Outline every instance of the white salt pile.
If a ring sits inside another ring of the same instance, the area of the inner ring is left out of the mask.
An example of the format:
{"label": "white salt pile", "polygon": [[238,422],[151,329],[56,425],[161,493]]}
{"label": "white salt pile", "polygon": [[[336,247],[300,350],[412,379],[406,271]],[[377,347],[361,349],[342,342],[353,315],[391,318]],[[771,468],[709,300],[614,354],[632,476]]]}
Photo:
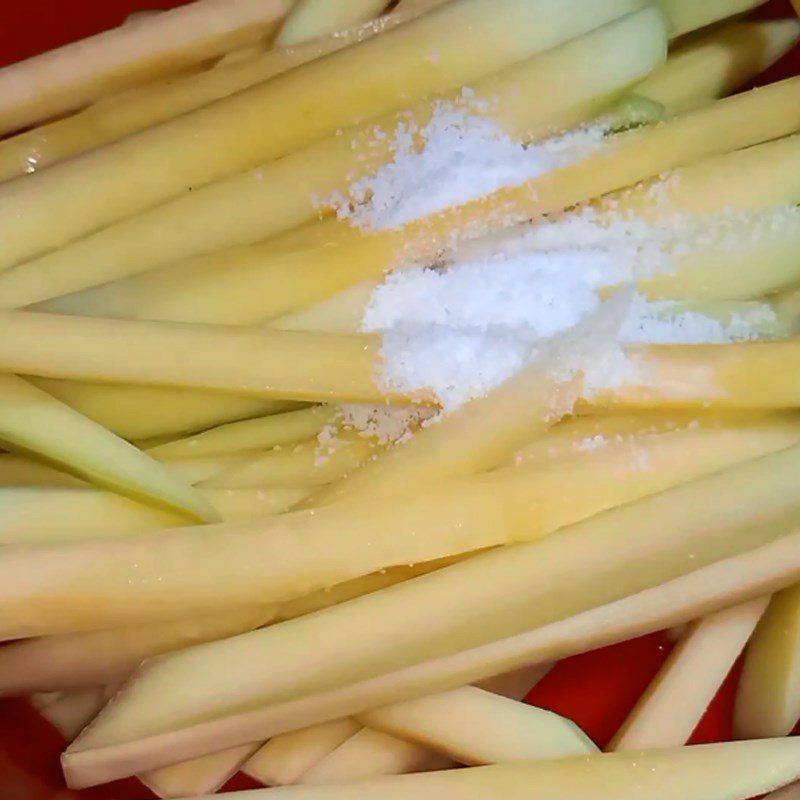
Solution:
{"label": "white salt pile", "polygon": [[[512,376],[537,355],[545,340],[537,332],[554,324],[554,318],[540,317],[532,309],[530,326],[504,326],[500,314],[492,322],[475,327],[450,327],[434,323],[425,325],[399,323],[385,329],[371,328],[381,333],[383,364],[380,378],[387,391],[411,392],[423,389],[433,390],[446,410],[451,410],[471,399],[484,395]],[[637,295],[622,329],[619,343],[679,344],[720,343],[757,338],[754,330],[760,331],[776,316],[769,305],[759,305],[727,323],[671,303],[651,303]],[[589,380],[588,384],[594,391],[619,384],[628,375],[620,349],[616,363],[602,370],[592,370],[592,374],[602,374],[602,378]],[[378,316],[373,304],[370,315],[373,320]],[[577,305],[568,311],[578,316]],[[548,307],[536,304],[546,314]]]}
{"label": "white salt pile", "polygon": [[495,254],[483,260],[463,262],[449,268],[429,269],[419,268],[396,271],[374,290],[363,320],[365,330],[383,331],[401,328],[409,329],[430,326],[487,333],[522,335],[529,339],[547,338],[577,324],[586,313],[597,307],[599,288],[625,281],[625,273],[617,274],[617,263],[612,252],[575,249],[509,256]]}
{"label": "white salt pile", "polygon": [[[519,185],[542,174],[581,159],[601,144],[606,134],[605,126],[598,124],[527,146],[509,137],[497,122],[449,103],[442,102],[437,105],[429,123],[419,130],[408,124],[400,124],[392,139],[393,161],[374,174],[350,185],[349,196],[333,198],[338,215],[361,227],[375,230],[397,228],[417,219],[484,196],[504,187]],[[416,144],[419,140],[425,143],[421,150]]]}
{"label": "white salt pile", "polygon": [[[387,391],[433,390],[446,411],[488,392],[524,368],[554,336],[574,331],[593,316],[610,293],[660,273],[674,271],[682,258],[700,251],[734,251],[742,246],[742,236],[766,236],[790,219],[790,224],[800,224],[797,214],[770,212],[758,217],[729,213],[702,220],[672,218],[653,224],[615,214],[604,208],[578,210],[543,222],[522,224],[471,242],[458,242],[454,251],[444,253],[436,266],[402,265],[373,290],[360,329],[381,334],[383,363],[380,380]],[[369,230],[399,227],[410,221],[524,182],[585,157],[603,143],[607,129],[598,124],[528,146],[513,140],[490,118],[442,102],[422,131],[400,126],[392,143],[394,161],[351,186],[348,199],[339,199],[338,214]],[[756,337],[775,321],[773,309],[758,302],[726,316],[707,314],[685,304],[650,302],[628,289],[629,307],[608,356],[591,355],[591,364],[569,368],[585,370],[585,392],[625,380],[631,369],[621,347],[627,343],[720,343]],[[366,431],[389,425],[395,437],[405,423],[389,424],[384,417],[353,418],[353,426]],[[587,341],[594,335],[580,331]]]}
{"label": "white salt pile", "polygon": [[[387,388],[397,391],[431,388],[448,410],[486,393],[519,371],[549,338],[573,328],[601,305],[603,289],[629,284],[639,271],[650,272],[656,263],[669,264],[669,258],[654,240],[638,239],[632,226],[617,229],[588,224],[586,219],[568,218],[560,222],[516,229],[516,236],[508,234],[466,247],[450,266],[431,268],[407,268],[393,272],[373,292],[361,323],[364,331],[381,333],[384,364],[382,378]],[[772,307],[756,302],[722,319],[673,302],[650,302],[636,295],[618,337],[621,343],[716,343],[753,338],[776,319]],[[558,240],[560,248],[546,248],[568,230],[574,235]],[[617,372],[625,366],[618,359]]]}

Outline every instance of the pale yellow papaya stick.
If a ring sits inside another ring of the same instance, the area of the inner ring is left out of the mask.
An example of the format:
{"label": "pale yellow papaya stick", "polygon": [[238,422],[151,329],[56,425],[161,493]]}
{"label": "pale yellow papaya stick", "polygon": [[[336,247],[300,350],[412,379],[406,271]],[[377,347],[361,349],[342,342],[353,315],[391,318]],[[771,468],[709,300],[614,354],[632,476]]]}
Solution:
{"label": "pale yellow papaya stick", "polygon": [[[739,602],[769,593],[790,584],[794,576],[800,576],[800,532],[741,556],[727,559],[656,587],[517,637],[467,651],[451,660],[450,669],[465,668],[475,674],[475,665],[522,663],[543,658],[544,652],[558,658],[678,624],[721,609],[731,602]],[[443,674],[440,666],[429,670],[433,679]],[[212,737],[209,744],[212,749],[216,740]]]}
{"label": "pale yellow papaya stick", "polygon": [[[210,389],[274,399],[369,402],[379,395],[387,402],[394,398],[377,387],[379,356],[378,340],[370,337],[268,330],[264,328],[236,327],[75,317],[23,312],[0,312],[0,369],[44,377]],[[190,353],[203,353],[203,361],[185,356]],[[418,399],[425,399],[427,393],[421,392]],[[15,350],[15,356],[3,350]]]}
{"label": "pale yellow papaya stick", "polygon": [[[203,617],[116,629],[53,636],[16,642],[0,648],[0,695],[27,692],[40,687],[68,690],[81,689],[126,678],[147,658],[209,641],[224,638],[271,623],[294,619],[436,570],[462,559],[446,559],[412,567],[397,567],[367,576],[276,606],[249,606]],[[489,680],[485,685],[491,689],[495,684]]]}
{"label": "pale yellow papaya stick", "polygon": [[152,448],[175,441],[179,438],[184,438],[173,435],[164,435],[162,436],[152,437],[135,440],[131,442],[141,449],[146,451]]}
{"label": "pale yellow papaya stick", "polygon": [[[563,797],[573,800],[637,800],[644,795],[653,800],[741,800],[797,780],[798,769],[795,764],[800,745],[794,741],[777,739],[758,742],[740,742],[631,753],[601,754],[519,764],[496,765],[381,778],[338,786],[286,787],[215,796],[227,800],[366,800],[379,797],[383,800],[407,800],[410,796],[422,800],[483,800],[489,797],[501,797],[510,800],[546,800]],[[208,795],[204,800],[216,800]]]}
{"label": "pale yellow papaya stick", "polygon": [[24,453],[28,453],[88,482],[145,503],[170,510],[193,520],[215,520],[219,518],[214,508],[197,492],[174,477],[158,462],[31,384],[13,375],[0,375],[0,441],[5,446]]}
{"label": "pale yellow papaya stick", "polygon": [[[379,705],[382,698],[398,699],[398,688],[405,688],[405,698],[423,695],[426,684],[429,692],[458,686],[458,677],[463,676],[462,684],[497,669],[510,669],[521,664],[560,658],[687,622],[720,610],[733,603],[742,602],[785,588],[800,577],[800,531],[795,533],[741,555],[728,558],[635,594],[517,636],[467,650],[455,656],[396,673],[394,688],[390,680],[371,689],[365,684],[367,699],[363,707]],[[196,750],[213,752],[223,731],[217,722],[187,730],[184,740],[168,734],[162,746],[181,746],[181,752],[191,754]],[[257,713],[238,717],[224,724],[226,736],[243,741],[256,739],[264,727],[262,716]],[[113,763],[113,769],[126,771],[125,760],[138,755],[124,747],[106,750]],[[343,706],[342,699],[327,697],[326,702]],[[70,770],[76,757],[69,753],[67,759]]]}
{"label": "pale yellow papaya stick", "polygon": [[[0,486],[7,488],[40,488],[44,487],[57,488],[90,489],[91,484],[56,468],[43,461],[38,461],[27,456],[8,454],[1,454],[0,459]],[[223,456],[165,461],[164,465],[173,478],[186,484],[193,485],[206,480],[244,460],[245,456],[229,455]],[[155,509],[148,510],[156,514]]]}
{"label": "pale yellow papaya stick", "polygon": [[[427,562],[513,542],[546,536],[559,528],[602,511],[754,457],[793,445],[800,434],[798,426],[770,425],[761,430],[704,431],[702,436],[680,435],[656,437],[634,448],[599,451],[594,458],[549,465],[546,469],[514,467],[448,484],[419,496],[346,503],[260,520],[222,524],[202,530],[183,528],[135,536],[51,545],[7,545],[0,566],[4,589],[1,638],[9,639],[139,624],[198,615],[255,602],[282,602],[392,566]],[[648,459],[649,469],[641,470],[643,459]]]}
{"label": "pale yellow papaya stick", "polygon": [[776,595],[755,633],[746,654],[742,676],[737,692],[734,715],[734,732],[737,738],[762,738],[775,735],[789,735],[800,718],[800,649],[798,637],[800,633],[800,587],[794,586]]}
{"label": "pale yellow papaya stick", "polygon": [[746,299],[783,289],[796,283],[800,274],[800,208],[789,207],[755,215],[751,222],[744,217],[719,235],[716,242],[712,233],[714,222],[709,222],[710,241],[674,258],[674,266],[671,270],[641,278],[636,282],[640,291],[653,299],[673,299],[689,297],[699,299]]}
{"label": "pale yellow papaya stick", "polygon": [[[555,46],[643,6],[643,0],[608,0],[601,4],[580,0],[506,0],[501,10],[491,0],[455,0],[379,36],[293,69],[260,85],[120,141],[35,174],[7,182],[0,192],[0,200],[15,207],[15,214],[0,214],[0,232],[5,244],[0,266],[10,267],[127,216],[144,210],[182,193],[297,150],[344,127],[408,105],[424,97],[452,90]],[[432,42],[436,45],[436,62],[430,59]],[[474,31],[480,29],[484,34],[476,39]]]}
{"label": "pale yellow papaya stick", "polygon": [[125,439],[135,440],[167,435],[178,435],[205,430],[222,423],[299,409],[303,404],[257,398],[235,397],[214,393],[142,386],[105,384],[31,378],[32,383],[94,421]]}
{"label": "pale yellow papaya stick", "polygon": [[796,378],[800,357],[800,340],[740,343],[719,345],[629,346],[625,354],[632,366],[632,377],[623,379],[621,386],[601,390],[579,402],[595,410],[620,409],[639,410],[660,408],[767,409],[794,408],[800,406],[800,383]]}
{"label": "pale yellow papaya stick", "polygon": [[[431,763],[431,752],[426,748],[390,736],[365,729],[351,719],[344,719],[273,737],[242,767],[245,773],[266,785],[290,785],[298,782],[313,771],[307,782],[329,782],[332,777],[352,780],[370,775],[398,774],[426,767]],[[509,674],[497,676],[481,683],[481,688],[519,701],[551,670],[549,665],[524,668]],[[453,764],[449,759],[444,766]]]}
{"label": "pale yellow papaya stick", "polygon": [[194,486],[208,480],[232,467],[244,462],[247,458],[247,454],[229,454],[229,455],[201,457],[193,459],[180,459],[164,462],[164,464],[171,473],[185,482]]}
{"label": "pale yellow papaya stick", "polygon": [[[371,728],[360,727],[354,734],[308,769],[297,780],[266,785],[325,785],[338,784],[392,775],[415,773],[451,768],[456,765],[449,758],[439,755],[428,748]],[[270,742],[294,735],[290,733],[272,738]],[[303,731],[314,731],[323,728],[324,724]]]}
{"label": "pale yellow papaya stick", "polygon": [[191,798],[218,792],[224,784],[238,772],[240,767],[257,750],[257,745],[247,744],[209,755],[142,773],[136,776],[157,798]]}
{"label": "pale yellow papaya stick", "polygon": [[394,585],[421,575],[425,575],[460,561],[473,557],[476,553],[465,553],[457,556],[411,565],[403,565],[389,568],[320,590],[279,605],[274,622],[280,622],[303,616]]}
{"label": "pale yellow papaya stick", "polygon": [[0,649],[0,660],[3,670],[0,680],[0,695],[11,695],[28,692],[37,687],[58,687],[59,691],[83,690],[105,682],[111,683],[125,680],[147,658],[214,640],[221,639],[258,628],[271,622],[275,608],[251,606],[219,614],[187,620],[171,621],[152,626],[125,628],[31,640],[9,644]]}
{"label": "pale yellow papaya stick", "polygon": [[768,596],[719,612],[693,624],[681,638],[608,747],[610,751],[647,749],[682,746],[687,742],[747,643],[769,603]]}
{"label": "pale yellow papaya stick", "polygon": [[[757,426],[778,418],[771,415],[755,415],[751,412],[737,413],[689,412],[662,410],[594,416],[570,417],[555,426],[543,436],[538,437],[514,453],[513,461],[516,465],[537,463],[545,464],[552,460],[568,457],[589,455],[601,448],[634,445],[639,439],[693,429],[712,429]],[[791,413],[785,417],[787,422],[797,418]]]}
{"label": "pale yellow papaya stick", "polygon": [[[282,771],[277,762],[272,770],[268,762],[260,772],[264,777],[275,776],[282,779],[275,781],[264,780],[265,785],[283,785],[299,782],[307,784],[336,783],[373,777],[449,767],[455,766],[451,758],[433,754],[429,747],[413,743],[421,738],[427,743],[426,736],[431,734],[431,722],[438,728],[444,721],[440,714],[448,715],[450,721],[456,721],[460,729],[474,725],[479,740],[485,730],[485,719],[470,721],[467,708],[459,702],[464,690],[456,690],[392,707],[406,724],[403,729],[409,741],[369,728],[362,729],[330,754],[305,768],[302,774],[296,768],[294,780],[282,780],[292,776]],[[547,665],[523,669],[482,682],[481,688],[520,701],[551,668]],[[426,705],[436,707],[437,721],[419,713]],[[270,742],[281,741],[297,735],[291,733],[272,738],[262,750],[266,752]],[[452,742],[453,731],[450,725],[445,724],[445,736]],[[324,723],[305,731],[312,732],[334,723]],[[259,759],[257,753],[251,761]]]}
{"label": "pale yellow papaya stick", "polygon": [[346,2],[332,2],[328,0],[298,0],[287,16],[275,40],[275,45],[279,47],[295,45],[370,21],[382,13],[387,5],[387,0],[346,0]]}
{"label": "pale yellow papaya stick", "polygon": [[[0,488],[41,488],[90,489],[90,484],[43,462],[25,456],[2,454],[0,458]],[[222,456],[211,456],[192,459],[181,459],[163,462],[169,473],[176,479],[190,485],[194,485],[210,479],[224,471],[244,462],[248,457],[244,454],[234,454]],[[249,501],[234,493],[229,495],[227,489],[217,498],[230,513],[237,514],[237,509],[246,507]],[[144,510],[156,514],[156,510],[144,508]]]}
{"label": "pale yellow papaya stick", "polygon": [[267,786],[278,786],[295,784],[312,768],[365,728],[353,719],[345,718],[273,737],[265,744],[242,766],[244,773]]}
{"label": "pale yellow papaya stick", "polygon": [[341,433],[329,444],[322,444],[316,439],[296,445],[277,448],[273,451],[253,457],[220,472],[200,484],[203,488],[222,490],[246,489],[251,487],[268,486],[299,489],[311,494],[318,488],[339,480],[357,469],[381,452],[376,440],[356,434]]}
{"label": "pale yellow papaya stick", "polygon": [[[0,313],[0,369],[39,376],[195,388],[281,399],[370,403],[432,401],[423,388],[412,396],[388,395],[377,386],[379,339],[367,335],[323,334],[173,323],[87,318],[7,311]],[[772,409],[800,406],[800,386],[794,366],[800,359],[800,339],[708,345],[628,345],[625,352],[632,369],[619,386],[595,391],[586,400],[590,408],[646,409],[654,406]],[[211,366],[183,360],[184,352],[203,352]],[[126,352],[124,363],[117,355]]]}
{"label": "pale yellow papaya stick", "polygon": [[[30,544],[78,541],[107,536],[122,536],[186,525],[186,520],[177,514],[150,508],[116,495],[85,489],[40,488],[27,486],[22,488],[0,487],[0,544],[23,543]],[[265,517],[284,512],[304,498],[311,490],[300,488],[272,487],[268,489],[205,490],[201,494],[215,509],[223,521],[235,521]]]}
{"label": "pale yellow papaya stick", "polygon": [[662,104],[667,115],[684,113],[731,93],[765,70],[791,49],[800,35],[800,23],[796,20],[782,19],[730,24],[693,39],[672,52],[666,64],[658,68],[635,88],[636,93]]}
{"label": "pale yellow papaya stick", "polygon": [[[650,7],[477,82],[468,98],[459,90],[442,98],[427,99],[398,115],[394,113],[347,130],[258,169],[210,185],[110,227],[9,271],[0,282],[5,306],[21,306],[130,275],[199,254],[212,254],[174,267],[177,271],[228,272],[232,260],[261,266],[265,254],[272,254],[274,242],[221,254],[220,249],[251,243],[333,211],[331,198],[346,196],[352,183],[394,160],[393,142],[411,124],[422,131],[442,101],[451,102],[471,114],[489,115],[511,136],[534,142],[593,118],[633,82],[663,61],[666,43],[663,18]],[[145,286],[158,276],[126,288],[132,308],[143,302],[161,310],[162,318],[193,319],[185,314],[169,315],[171,297],[161,290],[151,293]],[[256,322],[293,309],[267,303],[254,318]],[[575,76],[566,88],[558,78],[565,73]],[[179,292],[191,278],[177,275]],[[535,103],[519,102],[525,95],[538,98]],[[224,295],[211,307],[218,307],[228,299]],[[252,296],[245,295],[245,303],[253,304]],[[154,295],[164,298],[154,304]]]}
{"label": "pale yellow papaya stick", "polygon": [[218,792],[224,784],[238,772],[240,767],[257,750],[257,745],[247,744],[209,755],[139,774],[135,776],[158,798],[191,798]]}
{"label": "pale yellow papaya stick", "polygon": [[[605,513],[539,542],[490,552],[438,572],[289,623],[153,661],[127,685],[67,753],[62,762],[71,786],[100,782],[164,763],[166,744],[170,743],[168,758],[186,758],[466,684],[487,676],[487,654],[475,659],[477,648],[495,649],[500,671],[552,659],[553,648],[542,647],[535,658],[514,662],[510,637],[547,638],[547,626],[569,628],[566,619],[717,563],[789,537],[796,530],[799,506],[792,471],[800,451],[795,448],[726,470]],[[376,621],[386,624],[397,619],[407,624],[403,638],[375,640]],[[587,648],[616,621],[612,614],[587,637],[577,646]],[[741,584],[755,579],[756,573],[736,576]],[[341,649],[341,634],[347,630],[348,650]],[[224,680],[236,665],[237,681]],[[314,642],[314,659],[308,659],[308,642]],[[797,539],[795,535],[793,565],[798,566]],[[782,564],[784,580],[790,571],[788,559]],[[670,598],[679,607],[684,597]]]}
{"label": "pale yellow papaya stick", "polygon": [[399,25],[441,4],[445,0],[422,0],[418,8],[394,12],[370,23],[298,46],[265,50],[263,46],[226,54],[212,69],[132,89],[103,98],[87,108],[71,116],[51,122],[0,142],[0,179],[6,180],[50,165],[128,136],[256,85],[292,68],[376,35]]}
{"label": "pale yellow papaya stick", "polygon": [[296,783],[305,786],[327,786],[366,781],[384,776],[417,773],[428,773],[454,767],[453,761],[428,748],[365,726],[331,753],[308,770]]}
{"label": "pale yellow papaya stick", "polygon": [[432,696],[382,707],[359,715],[358,720],[370,728],[429,747],[461,764],[474,765],[548,759],[597,752],[597,747],[577,725],[561,716],[475,687],[464,687]]}
{"label": "pale yellow papaya stick", "polygon": [[[527,723],[533,722],[526,711],[521,715],[509,709],[508,703],[516,705],[551,668],[547,665],[523,669],[482,682],[480,688],[463,688],[369,712],[361,718],[364,723],[368,716],[371,726],[362,730],[307,771],[298,782],[306,784],[336,783],[386,775],[451,767],[455,766],[453,758],[471,764],[470,755],[479,762],[481,756],[493,756],[500,750],[505,751],[501,761],[513,760],[513,755],[520,752],[518,743],[512,754],[508,736],[524,716]],[[497,711],[494,700],[503,701],[504,707],[500,714],[504,719],[499,730],[493,725],[492,716]],[[531,742],[518,728],[516,734]],[[588,752],[585,745],[578,752]],[[553,731],[554,737],[559,738],[559,732]],[[570,738],[570,730],[562,740]],[[500,741],[489,742],[496,736]],[[588,751],[597,751],[592,745]]]}
{"label": "pale yellow papaya stick", "polygon": [[[247,487],[220,487],[216,489],[203,486],[207,481],[212,481],[218,476],[249,464],[254,458],[253,453],[238,453],[224,456],[202,456],[198,458],[182,458],[164,461],[164,465],[172,473],[193,486],[197,486],[203,494],[212,493],[218,498],[235,514],[241,502],[241,508],[246,508],[250,500],[244,498],[254,491],[257,497],[259,490],[266,493],[267,489],[261,489],[254,483]],[[313,486],[303,486],[299,479],[296,486],[285,486],[271,487],[270,492],[274,489],[276,499],[296,493],[306,495],[313,491]]]}
{"label": "pale yellow papaya stick", "polygon": [[334,406],[315,406],[308,409],[261,417],[223,425],[186,438],[175,440],[147,449],[150,456],[160,459],[193,458],[205,456],[260,450],[299,443],[320,433],[326,425],[334,421],[339,413]]}
{"label": "pale yellow papaya stick", "polygon": [[658,0],[659,5],[671,23],[671,32],[674,37],[680,36],[728,18],[744,13],[764,4],[765,0],[705,0],[701,4],[690,0]]}
{"label": "pale yellow papaya stick", "polygon": [[90,539],[95,535],[123,535],[180,526],[188,523],[179,514],[148,507],[119,496],[89,489],[76,489],[41,487],[4,487],[0,491],[0,543],[37,543]]}
{"label": "pale yellow papaya stick", "polygon": [[220,0],[200,0],[188,6],[130,21],[125,25],[4,68],[0,74],[0,131],[4,133],[80,108],[103,96],[183,69],[263,39],[273,32],[291,6],[290,0],[240,0],[233,4]]}
{"label": "pale yellow papaya stick", "polygon": [[380,279],[362,281],[347,288],[316,304],[308,306],[298,311],[271,320],[266,324],[271,328],[283,330],[296,330],[323,331],[337,333],[354,333],[360,329],[364,312],[375,288],[379,285]]}
{"label": "pale yellow papaya stick", "polygon": [[307,508],[360,497],[394,496],[425,489],[437,483],[478,473],[497,466],[507,460],[519,446],[545,432],[562,417],[570,413],[582,390],[582,376],[563,367],[572,363],[585,364],[604,358],[613,347],[630,306],[628,299],[621,294],[588,318],[575,329],[557,337],[531,364],[487,394],[463,405],[434,424],[420,430],[408,441],[383,453],[333,485],[312,494],[302,505]]}
{"label": "pale yellow papaya stick", "polygon": [[[454,766],[450,760],[433,752],[429,749],[376,730],[356,725],[356,732],[327,753],[295,780],[287,782],[266,785],[289,785],[293,784],[326,785],[358,781],[381,776],[433,771]],[[323,724],[296,733],[315,733],[324,729]],[[264,749],[272,742],[287,739],[294,734],[289,733],[271,739]]]}
{"label": "pale yellow papaya stick", "polygon": [[[368,235],[334,218],[307,225],[257,244],[240,246],[190,258],[180,262],[37,304],[33,308],[38,311],[96,316],[235,324],[257,324],[316,302],[365,277],[381,278],[394,260],[400,244],[400,236]],[[51,288],[34,289],[38,295],[57,291],[58,282],[75,278],[74,259],[67,249],[0,274],[0,282],[16,295],[18,287],[29,298],[30,279],[34,277]],[[54,264],[66,254],[68,259],[56,280],[43,279],[36,264]],[[9,300],[11,307],[19,304]]]}
{"label": "pale yellow papaya stick", "polygon": [[671,218],[674,214],[689,217],[731,211],[759,212],[772,207],[793,206],[800,201],[800,135],[795,135],[706,159],[678,170],[664,179],[635,188],[605,199],[601,204],[613,213],[652,221]]}
{"label": "pale yellow papaya stick", "polygon": [[40,710],[40,714],[57,730],[68,743],[74,740],[85,726],[96,716],[108,700],[108,694],[104,688],[89,688],[70,692],[65,692],[54,702]]}
{"label": "pale yellow papaya stick", "polygon": [[[585,455],[604,448],[632,442],[643,437],[684,430],[691,425],[700,425],[696,415],[653,411],[649,413],[569,417],[557,424],[543,436],[539,436],[515,452],[511,460],[516,465],[546,464],[553,460]],[[737,418],[734,424],[741,422],[741,418]]]}

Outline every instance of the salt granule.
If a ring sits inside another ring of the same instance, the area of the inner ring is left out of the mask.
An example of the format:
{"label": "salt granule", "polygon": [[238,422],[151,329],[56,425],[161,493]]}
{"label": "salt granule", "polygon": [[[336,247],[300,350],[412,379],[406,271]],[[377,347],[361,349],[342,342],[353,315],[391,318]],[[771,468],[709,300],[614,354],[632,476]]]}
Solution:
{"label": "salt granule", "polygon": [[[393,160],[375,173],[350,185],[349,197],[332,198],[339,216],[350,220],[360,227],[374,230],[396,228],[422,217],[480,198],[504,187],[519,185],[544,173],[581,159],[602,143],[607,130],[601,125],[590,126],[528,146],[510,137],[496,121],[448,102],[439,102],[430,120],[419,132],[405,122],[399,125],[392,140]],[[417,133],[425,145],[420,149],[416,146]]]}
{"label": "salt granule", "polygon": [[380,377],[382,385],[389,391],[399,392],[426,389],[433,391],[446,410],[453,410],[469,400],[484,395],[518,372],[535,354],[529,343],[512,334],[489,333],[432,326],[410,330],[404,328],[390,329],[382,332],[382,346],[383,368]]}
{"label": "salt granule", "polygon": [[638,294],[620,333],[621,341],[631,343],[670,344],[714,343],[719,344],[740,340],[751,340],[757,338],[756,330],[777,319],[774,310],[766,304],[754,304],[752,308],[734,315],[726,324],[716,318],[684,308],[684,304],[667,301],[651,302]]}
{"label": "salt granule", "polygon": [[357,431],[360,435],[374,439],[381,444],[400,443],[415,430],[433,421],[439,412],[435,409],[417,406],[404,406],[353,404],[344,404],[339,407],[336,421],[325,426],[317,437],[318,448],[315,460],[315,466],[323,466],[339,446],[346,445],[346,441],[338,437],[344,428]]}
{"label": "salt granule", "polygon": [[580,452],[592,452],[607,447],[611,441],[601,434],[580,440],[575,443],[575,449]]}
{"label": "salt granule", "polygon": [[413,406],[405,407],[382,405],[347,404],[340,407],[342,424],[358,431],[365,436],[371,437],[383,444],[401,441],[411,430],[432,418],[436,413],[433,409]]}
{"label": "salt granule", "polygon": [[[486,260],[445,268],[411,268],[395,272],[374,290],[362,322],[362,330],[381,333],[383,364],[381,380],[386,389],[396,391],[433,390],[445,409],[453,409],[471,399],[484,395],[521,370],[553,336],[573,329],[601,306],[600,288],[609,285],[618,265],[611,254],[599,250],[549,251],[505,259],[494,255]],[[593,356],[583,366],[586,393],[622,385],[633,373],[621,345],[628,343],[718,343],[756,338],[757,332],[776,319],[771,306],[756,304],[724,321],[668,301],[653,302],[634,294],[614,347]]]}
{"label": "salt granule", "polygon": [[616,218],[612,220],[599,216],[592,207],[550,217],[542,221],[520,224],[471,240],[462,241],[449,256],[450,263],[460,263],[491,258],[525,256],[541,253],[588,252],[602,252],[606,254],[605,273],[602,278],[606,285],[625,282],[645,273],[668,271],[673,267],[669,229],[657,227],[635,219]]}
{"label": "salt granule", "polygon": [[547,338],[578,323],[583,316],[599,304],[597,289],[610,283],[608,276],[615,274],[616,264],[612,253],[575,250],[558,253],[538,253],[510,258],[496,257],[443,269],[412,269],[394,272],[374,290],[363,319],[363,329],[373,331],[404,327],[409,330],[433,325],[445,328],[503,334],[518,330],[520,336],[533,340]]}
{"label": "salt granule", "polygon": [[546,251],[587,250],[603,250],[613,257],[615,269],[606,274],[607,285],[673,272],[678,260],[698,252],[739,253],[777,238],[784,240],[787,234],[794,232],[800,239],[800,207],[783,206],[756,212],[728,209],[700,218],[676,215],[654,222],[613,214],[600,214],[592,207],[553,216],[544,221],[516,225],[471,241],[462,241],[454,252],[448,254],[449,263],[459,263],[503,256],[511,257]]}
{"label": "salt granule", "polygon": [[616,275],[616,263],[612,255],[599,250],[545,253],[506,258],[501,255],[444,269],[409,268],[392,273],[374,290],[362,320],[362,330],[381,333],[384,366],[382,378],[387,388],[400,391],[423,387],[433,390],[445,408],[454,408],[493,389],[520,370],[536,353],[538,345],[559,333],[570,330],[601,304],[598,289],[608,283],[609,275]]}
{"label": "salt granule", "polygon": [[320,467],[327,463],[336,450],[344,444],[342,440],[338,438],[339,428],[331,424],[326,424],[317,436],[317,442],[318,446],[314,462],[314,467]]}

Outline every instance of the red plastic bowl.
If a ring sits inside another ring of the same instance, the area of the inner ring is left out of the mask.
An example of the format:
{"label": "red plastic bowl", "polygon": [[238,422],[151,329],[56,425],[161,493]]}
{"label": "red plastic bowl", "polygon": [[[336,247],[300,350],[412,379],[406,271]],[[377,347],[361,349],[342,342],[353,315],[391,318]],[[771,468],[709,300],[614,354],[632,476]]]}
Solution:
{"label": "red plastic bowl", "polygon": [[[669,653],[671,643],[664,634],[655,634],[562,661],[530,694],[527,701],[573,718],[601,746],[607,743]],[[23,699],[0,700],[0,800],[149,800],[154,796],[134,779],[77,793],[64,788],[58,761],[65,742]],[[184,0],[0,0],[0,66],[117,25],[136,10],[175,7]],[[739,673],[738,667],[733,670],[692,737],[693,744],[730,739],[732,702]],[[758,81],[764,83],[800,73],[800,46]],[[773,0],[762,10],[761,15],[784,16],[792,14],[788,0]],[[225,787],[229,790],[255,788],[255,783],[239,774]]]}

